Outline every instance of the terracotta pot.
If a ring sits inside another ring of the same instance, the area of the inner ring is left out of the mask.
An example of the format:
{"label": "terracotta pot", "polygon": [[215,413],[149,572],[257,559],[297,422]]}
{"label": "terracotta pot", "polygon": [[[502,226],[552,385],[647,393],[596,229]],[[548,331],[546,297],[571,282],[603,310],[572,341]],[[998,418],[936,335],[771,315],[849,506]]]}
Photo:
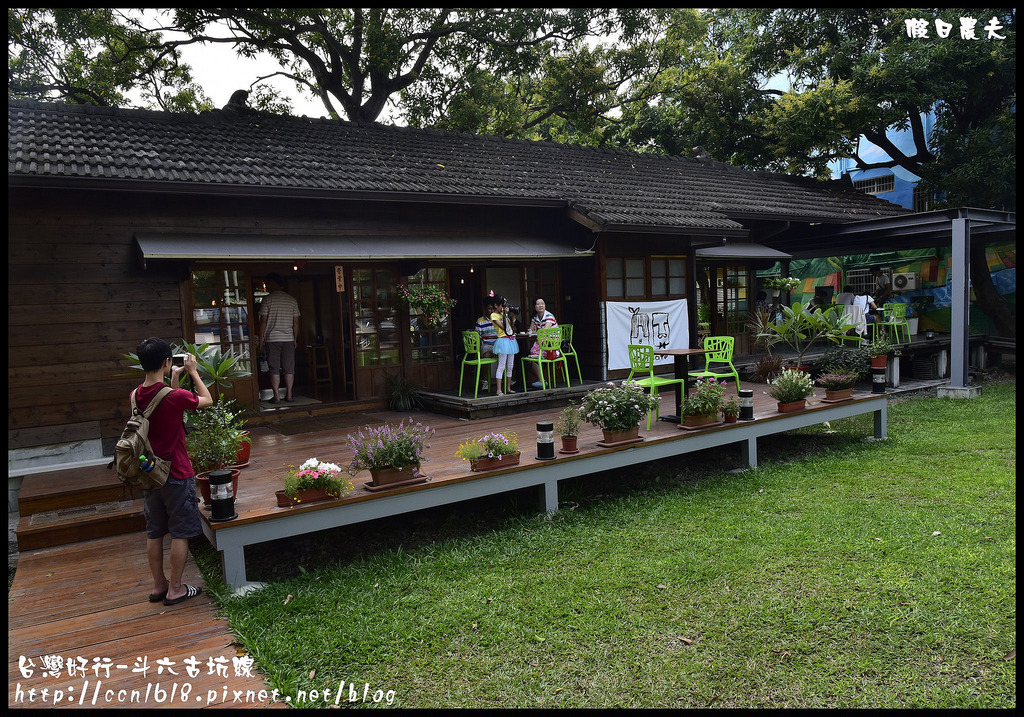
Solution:
{"label": "terracotta pot", "polygon": [[827,400],[843,400],[852,397],[852,387],[851,387],[844,389],[833,390],[825,389],[825,395]]}
{"label": "terracotta pot", "polygon": [[871,368],[878,368],[883,369],[887,368],[888,356],[886,355],[871,357]]}
{"label": "terracotta pot", "polygon": [[615,443],[637,439],[639,436],[639,425],[626,429],[616,430],[602,429],[605,443]]}
{"label": "terracotta pot", "polygon": [[418,477],[420,465],[419,463],[408,465],[403,469],[391,467],[370,471],[372,478],[372,484],[377,486],[401,482],[409,480]]}
{"label": "terracotta pot", "polygon": [[784,403],[778,401],[778,412],[793,412],[801,410],[806,407],[806,399],[800,399],[802,400]]}
{"label": "terracotta pot", "polygon": [[[237,452],[235,465],[245,464],[249,461],[251,450],[251,441],[243,441]],[[249,431],[242,431],[243,435],[247,437],[249,436]]]}
{"label": "terracotta pot", "polygon": [[578,453],[578,436],[561,436],[561,448],[559,452],[565,454]]}
{"label": "terracotta pot", "polygon": [[505,468],[518,465],[520,460],[520,453],[491,458],[485,457],[477,459],[471,460],[471,469],[474,471],[481,471],[494,469]]}
{"label": "terracotta pot", "polygon": [[738,414],[724,414],[724,423],[736,423],[738,420]]}
{"label": "terracotta pot", "polygon": [[[209,478],[210,471],[207,471],[196,474],[196,484],[199,489],[203,499],[204,505],[211,506],[211,492]],[[230,468],[232,475],[232,495],[237,498],[238,494],[238,485],[240,473],[240,469]]]}
{"label": "terracotta pot", "polygon": [[337,499],[339,496],[328,494],[325,489],[318,489],[305,489],[298,491],[296,497],[292,498],[287,495],[284,490],[276,491],[275,494],[278,507],[285,507],[314,502]]}
{"label": "terracotta pot", "polygon": [[717,415],[684,415],[684,426],[697,427],[708,425],[719,421]]}

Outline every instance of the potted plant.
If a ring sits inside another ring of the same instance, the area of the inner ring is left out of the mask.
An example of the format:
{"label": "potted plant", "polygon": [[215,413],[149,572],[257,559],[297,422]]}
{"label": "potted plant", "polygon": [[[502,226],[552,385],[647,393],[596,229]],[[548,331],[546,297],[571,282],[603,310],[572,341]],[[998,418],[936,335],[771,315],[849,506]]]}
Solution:
{"label": "potted plant", "polygon": [[427,460],[424,456],[424,450],[430,446],[428,442],[435,430],[411,419],[395,425],[385,423],[379,426],[369,426],[355,434],[349,434],[346,438],[355,455],[347,470],[352,476],[364,469],[371,473],[373,486],[408,484],[412,481],[422,482],[427,479],[419,474],[420,464]]}
{"label": "potted plant", "polygon": [[583,399],[583,411],[586,422],[601,428],[604,434],[604,444],[643,440],[639,435],[639,424],[647,413],[657,408],[659,398],[648,395],[637,383],[625,381],[617,385],[610,382],[605,386],[589,392]]}
{"label": "potted plant", "polygon": [[395,411],[404,412],[420,405],[421,401],[419,394],[421,386],[399,374],[389,374],[387,379],[390,396],[389,403],[389,408]]}
{"label": "potted plant", "polygon": [[760,355],[750,369],[749,374],[751,380],[756,383],[767,384],[772,379],[783,371],[785,366],[785,360],[782,356],[773,354],[769,352]]}
{"label": "potted plant", "polygon": [[779,276],[777,277],[769,277],[764,280],[764,286],[767,290],[771,291],[774,297],[778,298],[783,292],[788,293],[792,292],[802,281],[793,277],[785,277]]}
{"label": "potted plant", "polygon": [[852,389],[860,375],[856,373],[827,373],[818,377],[817,383],[825,389],[826,400],[833,401],[837,401],[849,399],[852,395]]}
{"label": "potted plant", "polygon": [[870,358],[865,348],[857,347],[838,346],[829,348],[814,364],[818,374],[855,374],[859,377],[868,376],[870,365]]}
{"label": "potted plant", "polygon": [[309,459],[296,469],[293,465],[284,480],[284,489],[275,493],[279,507],[286,507],[298,504],[340,498],[349,493],[353,487],[350,481],[343,476],[341,467],[336,464],[318,461],[315,457]]}
{"label": "potted plant", "polygon": [[470,461],[472,471],[478,471],[511,467],[519,464],[520,456],[517,434],[513,432],[501,433],[497,431],[484,435],[474,440],[461,444],[456,452],[457,457]]}
{"label": "potted plant", "polygon": [[813,395],[814,389],[813,381],[807,373],[800,371],[784,371],[779,376],[769,383],[769,388],[766,393],[777,401],[779,413],[799,410],[805,407],[807,397]]}
{"label": "potted plant", "polygon": [[419,310],[422,318],[429,325],[441,325],[447,317],[452,308],[456,305],[457,300],[451,298],[446,290],[437,285],[431,284],[426,284],[415,286],[408,286],[399,284],[396,288],[399,298],[412,309]]}
{"label": "potted plant", "polygon": [[681,426],[685,428],[693,428],[703,426],[717,422],[722,405],[725,384],[710,376],[698,378],[695,384],[693,392],[682,401],[683,417]]}
{"label": "potted plant", "polygon": [[738,397],[732,396],[721,404],[725,423],[736,423],[741,409],[741,405]]}
{"label": "potted plant", "polygon": [[243,430],[239,411],[234,410],[234,400],[222,400],[202,410],[185,413],[186,449],[195,472],[197,485],[206,504],[210,504],[209,471],[227,468],[232,470],[233,494],[237,496],[240,469],[230,467],[237,463],[241,448],[251,440],[247,431]]}
{"label": "potted plant", "polygon": [[899,351],[885,334],[878,334],[873,339],[865,348],[871,360],[871,368],[886,368],[889,355],[899,355]]}
{"label": "potted plant", "polygon": [[578,453],[578,440],[579,432],[583,422],[583,412],[581,407],[577,405],[569,405],[564,408],[554,426],[561,439],[561,448],[559,452],[565,454],[573,454]]}
{"label": "potted plant", "polygon": [[239,411],[234,410],[234,400],[222,400],[200,411],[189,412],[185,413],[186,435],[186,448],[195,471],[200,472],[225,468],[236,461],[241,443],[250,439],[247,435],[243,437],[243,429]]}
{"label": "potted plant", "polygon": [[778,322],[765,324],[763,333],[758,335],[770,346],[783,343],[796,353],[796,365],[798,370],[804,370],[803,357],[806,352],[816,340],[823,339],[838,343],[841,337],[854,327],[832,308],[819,311],[812,311],[797,301],[792,307],[786,306],[781,307],[781,313]]}

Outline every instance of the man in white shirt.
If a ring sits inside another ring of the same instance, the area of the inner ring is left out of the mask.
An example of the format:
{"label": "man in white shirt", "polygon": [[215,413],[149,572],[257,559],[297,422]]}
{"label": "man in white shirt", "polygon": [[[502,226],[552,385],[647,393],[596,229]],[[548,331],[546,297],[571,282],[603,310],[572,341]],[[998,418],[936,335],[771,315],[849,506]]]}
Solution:
{"label": "man in white shirt", "polygon": [[280,375],[283,369],[285,375],[286,403],[294,400],[292,393],[295,368],[295,351],[298,342],[300,319],[300,313],[297,301],[283,290],[283,278],[277,274],[271,274],[266,277],[267,288],[271,292],[262,302],[259,310],[260,322],[259,340],[261,347],[267,347],[273,394],[272,403],[280,403],[278,391],[280,384]]}
{"label": "man in white shirt", "polygon": [[866,294],[860,294],[854,296],[852,305],[862,308],[865,312],[866,319],[868,323],[874,323],[878,318],[870,311],[877,311],[877,306],[873,297]]}

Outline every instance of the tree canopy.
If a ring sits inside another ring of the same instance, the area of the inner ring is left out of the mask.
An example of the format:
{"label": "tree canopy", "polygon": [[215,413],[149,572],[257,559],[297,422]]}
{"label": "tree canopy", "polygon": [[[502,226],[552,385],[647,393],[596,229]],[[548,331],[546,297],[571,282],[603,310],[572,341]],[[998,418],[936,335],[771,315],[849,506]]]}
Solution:
{"label": "tree canopy", "polygon": [[[860,168],[900,167],[917,175],[952,204],[1008,208],[1015,202],[1015,10],[1006,8],[940,9],[642,9],[344,8],[319,9],[181,8],[147,12],[104,9],[9,9],[9,96],[124,106],[132,89],[141,93],[145,104],[178,111],[209,109],[212,105],[179,57],[183,45],[230,44],[241,57],[272,56],[300,91],[319,97],[330,115],[360,122],[378,121],[389,102],[404,121],[419,126],[678,154],[702,153],[744,167],[827,177],[835,159],[852,158]],[[249,101],[257,109],[289,111],[289,102],[253,76]],[[890,140],[890,130],[906,130],[914,140],[908,151]],[[960,36],[961,17],[976,20],[974,40]],[[867,158],[861,137],[886,153],[883,160]],[[929,138],[921,118],[932,114],[936,120]]]}

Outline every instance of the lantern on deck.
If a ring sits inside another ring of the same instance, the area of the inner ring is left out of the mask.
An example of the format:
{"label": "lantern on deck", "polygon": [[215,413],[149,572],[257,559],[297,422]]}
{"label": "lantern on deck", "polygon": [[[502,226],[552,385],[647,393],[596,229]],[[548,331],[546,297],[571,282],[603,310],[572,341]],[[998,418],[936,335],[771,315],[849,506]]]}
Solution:
{"label": "lantern on deck", "polygon": [[754,407],[753,389],[739,389],[738,393],[740,400],[740,407],[739,420],[754,420],[754,415],[753,411]]}
{"label": "lantern on deck", "polygon": [[553,460],[556,458],[554,450],[553,422],[539,422],[536,424],[537,436],[537,460]]}
{"label": "lantern on deck", "polygon": [[219,522],[232,520],[238,517],[234,509],[234,497],[232,487],[232,474],[230,470],[216,470],[209,473],[210,497],[212,508],[210,521]]}

